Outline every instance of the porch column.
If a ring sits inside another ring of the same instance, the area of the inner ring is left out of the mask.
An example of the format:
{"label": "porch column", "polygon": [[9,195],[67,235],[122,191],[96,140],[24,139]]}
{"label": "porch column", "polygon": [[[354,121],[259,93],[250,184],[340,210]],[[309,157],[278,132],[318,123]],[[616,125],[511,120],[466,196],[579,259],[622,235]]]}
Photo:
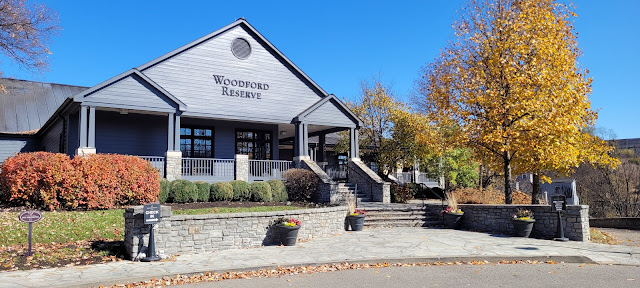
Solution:
{"label": "porch column", "polygon": [[95,107],[89,107],[85,105],[80,106],[79,133],[79,146],[76,151],[76,155],[81,156],[85,156],[96,153],[95,142]]}
{"label": "porch column", "polygon": [[302,159],[309,159],[308,152],[308,141],[307,124],[300,123],[296,123],[295,129],[294,150],[294,161],[299,161]]}
{"label": "porch column", "polygon": [[169,113],[168,118],[168,147],[165,156],[166,169],[165,170],[167,180],[172,181],[177,179],[181,179],[182,175],[182,153],[180,149],[180,115],[176,113]]}
{"label": "porch column", "polygon": [[168,128],[167,151],[175,151],[175,146],[174,141],[175,139],[174,132],[175,134],[174,121],[175,114],[173,113],[168,113]]}
{"label": "porch column", "polygon": [[353,159],[359,160],[359,153],[358,132],[358,128],[351,128],[350,131],[350,158]]}

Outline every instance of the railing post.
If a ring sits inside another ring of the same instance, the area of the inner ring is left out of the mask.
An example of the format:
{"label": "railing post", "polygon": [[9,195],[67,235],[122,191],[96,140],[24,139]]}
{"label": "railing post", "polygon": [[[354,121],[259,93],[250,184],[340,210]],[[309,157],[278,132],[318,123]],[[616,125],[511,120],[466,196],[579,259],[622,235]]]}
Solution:
{"label": "railing post", "polygon": [[238,180],[249,181],[249,162],[248,155],[244,155],[236,154],[235,157],[235,178],[233,179]]}

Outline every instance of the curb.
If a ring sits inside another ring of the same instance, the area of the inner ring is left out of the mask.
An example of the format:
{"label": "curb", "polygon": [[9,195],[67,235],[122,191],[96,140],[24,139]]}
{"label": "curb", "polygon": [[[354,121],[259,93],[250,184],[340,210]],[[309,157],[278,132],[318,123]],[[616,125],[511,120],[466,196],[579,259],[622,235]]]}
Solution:
{"label": "curb", "polygon": [[[274,269],[282,267],[316,266],[342,263],[363,264],[388,263],[400,263],[404,264],[417,263],[451,262],[466,261],[487,261],[491,262],[508,261],[537,261],[544,262],[549,261],[571,263],[598,264],[594,261],[586,256],[579,256],[574,256],[485,256],[470,256],[448,257],[428,257],[406,258],[374,258],[355,260],[334,261],[326,262],[306,262],[284,265],[272,265],[248,267],[230,269],[194,271],[180,275],[190,276],[208,272],[214,273],[254,271],[264,269]],[[48,287],[87,287],[110,286],[118,284],[126,284],[149,280],[152,278],[161,278],[166,276],[171,277],[178,274],[157,274],[155,275],[149,275],[118,280],[111,280],[103,282],[97,282],[74,285],[54,286],[53,285]]]}

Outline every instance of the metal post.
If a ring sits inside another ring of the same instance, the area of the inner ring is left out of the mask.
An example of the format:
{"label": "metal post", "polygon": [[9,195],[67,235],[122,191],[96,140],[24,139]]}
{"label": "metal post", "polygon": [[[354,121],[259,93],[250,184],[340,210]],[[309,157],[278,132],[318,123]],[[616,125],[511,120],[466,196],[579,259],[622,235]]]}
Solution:
{"label": "metal post", "polygon": [[553,239],[556,241],[569,241],[569,239],[564,236],[563,221],[562,222],[561,212],[562,211],[558,210],[558,223],[556,236],[558,237]]}
{"label": "metal post", "polygon": [[28,224],[28,249],[27,256],[29,256],[33,255],[32,248],[32,224],[30,221]]}
{"label": "metal post", "polygon": [[154,228],[154,224],[149,224],[150,228],[149,241],[148,246],[147,257],[144,258],[140,261],[146,262],[157,261],[162,259],[156,255],[155,249]]}

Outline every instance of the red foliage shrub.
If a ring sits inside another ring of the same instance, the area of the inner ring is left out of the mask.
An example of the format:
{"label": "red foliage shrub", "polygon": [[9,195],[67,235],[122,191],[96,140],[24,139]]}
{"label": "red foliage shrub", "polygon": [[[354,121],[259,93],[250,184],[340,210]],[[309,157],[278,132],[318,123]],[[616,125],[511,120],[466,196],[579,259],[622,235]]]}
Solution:
{"label": "red foliage shrub", "polygon": [[86,205],[88,209],[107,209],[115,206],[128,205],[132,205],[156,201],[158,197],[160,185],[157,171],[152,167],[150,163],[138,157],[125,155],[111,154],[97,154],[86,157],[77,157],[72,160],[72,164],[81,175],[83,191],[86,196]]}
{"label": "red foliage shrub", "polygon": [[11,205],[20,206],[24,205],[32,207],[38,207],[51,210],[62,208],[72,209],[77,207],[81,202],[80,188],[78,174],[71,163],[71,159],[67,155],[44,152],[35,152],[33,153],[22,153],[6,159],[0,169],[0,185],[2,186],[1,199]]}
{"label": "red foliage shrub", "polygon": [[87,157],[77,157],[72,160],[66,155],[46,152],[36,152],[32,153],[22,153],[7,159],[1,167],[0,182],[2,189],[0,193],[0,199],[10,205],[17,206],[25,205],[49,210],[60,209],[106,209],[122,205],[129,205],[145,203],[156,201],[159,193],[159,179],[157,171],[152,167],[150,163],[137,157],[132,156],[109,154],[98,154]]}

